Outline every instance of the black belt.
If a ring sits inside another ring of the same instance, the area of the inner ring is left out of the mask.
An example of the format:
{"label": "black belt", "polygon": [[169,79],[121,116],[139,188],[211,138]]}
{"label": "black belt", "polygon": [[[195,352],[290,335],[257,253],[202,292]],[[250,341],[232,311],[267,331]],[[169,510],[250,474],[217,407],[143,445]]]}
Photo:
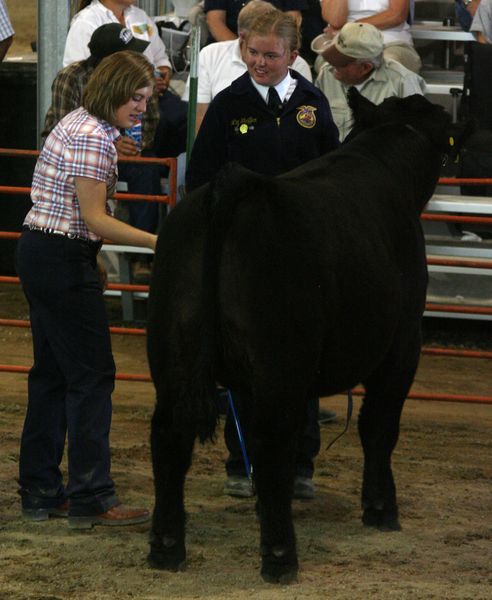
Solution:
{"label": "black belt", "polygon": [[91,240],[75,234],[54,229],[54,228],[35,226],[37,225],[23,225],[22,229],[25,231],[38,232],[47,235],[52,235],[61,236],[71,240],[75,240],[83,242],[92,246],[98,246],[102,245],[102,241],[97,241]]}

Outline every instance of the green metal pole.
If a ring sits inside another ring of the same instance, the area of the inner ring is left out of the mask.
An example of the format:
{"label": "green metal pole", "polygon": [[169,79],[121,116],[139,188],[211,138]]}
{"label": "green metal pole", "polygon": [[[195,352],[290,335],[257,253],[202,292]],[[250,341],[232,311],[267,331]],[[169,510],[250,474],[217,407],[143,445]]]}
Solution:
{"label": "green metal pole", "polygon": [[191,56],[190,65],[189,88],[189,94],[187,120],[187,132],[186,155],[186,167],[188,165],[195,137],[196,119],[197,90],[198,84],[198,59],[200,47],[200,28],[194,25],[191,32]]}

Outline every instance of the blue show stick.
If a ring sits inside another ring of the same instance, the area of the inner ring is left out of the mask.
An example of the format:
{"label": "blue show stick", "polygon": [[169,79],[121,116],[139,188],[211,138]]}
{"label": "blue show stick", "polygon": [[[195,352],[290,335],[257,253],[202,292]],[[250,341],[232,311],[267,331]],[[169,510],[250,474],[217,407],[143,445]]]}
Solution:
{"label": "blue show stick", "polygon": [[227,390],[227,395],[230,409],[231,409],[235,424],[242,453],[246,471],[246,476],[251,480],[252,471],[248,457],[240,423],[234,403],[231,391]]}

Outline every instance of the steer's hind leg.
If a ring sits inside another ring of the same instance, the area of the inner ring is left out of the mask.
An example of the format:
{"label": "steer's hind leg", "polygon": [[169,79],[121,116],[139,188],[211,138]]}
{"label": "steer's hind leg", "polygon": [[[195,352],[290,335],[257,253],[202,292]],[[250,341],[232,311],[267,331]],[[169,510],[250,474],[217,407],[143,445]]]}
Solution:
{"label": "steer's hind leg", "polygon": [[304,422],[303,394],[295,395],[291,392],[260,404],[263,408],[262,413],[258,418],[253,440],[255,481],[258,501],[257,507],[259,515],[261,531],[261,548],[262,562],[261,575],[265,581],[273,583],[289,583],[297,580],[298,564],[295,535],[292,519],[291,504],[292,499],[297,432],[298,424]]}
{"label": "steer's hind leg", "polygon": [[417,366],[420,352],[420,340],[405,344],[400,340],[393,352],[389,353],[384,362],[364,383],[366,391],[358,422],[359,432],[364,453],[364,469],[362,493],[363,523],[368,526],[373,526],[383,530],[400,530],[395,486],[391,466],[391,456],[398,439],[401,413],[404,402],[412,384]]}
{"label": "steer's hind leg", "polygon": [[186,553],[185,546],[185,530],[184,485],[186,473],[190,465],[195,436],[194,431],[177,431],[173,428],[172,409],[167,399],[158,398],[158,402],[152,419],[151,430],[151,444],[155,493],[155,502],[150,539],[150,552],[148,556],[149,563],[152,567],[173,571],[183,570],[185,564]]}

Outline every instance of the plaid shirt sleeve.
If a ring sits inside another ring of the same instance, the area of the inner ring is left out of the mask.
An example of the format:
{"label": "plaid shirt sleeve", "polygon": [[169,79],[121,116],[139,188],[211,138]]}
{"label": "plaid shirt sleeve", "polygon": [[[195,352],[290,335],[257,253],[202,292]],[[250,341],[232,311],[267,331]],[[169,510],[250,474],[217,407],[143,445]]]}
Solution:
{"label": "plaid shirt sleeve", "polygon": [[52,103],[46,115],[42,137],[46,138],[59,121],[65,116],[77,108],[81,105],[82,93],[92,70],[83,69],[79,63],[73,63],[59,72],[55,78],[52,85]]}
{"label": "plaid shirt sleeve", "polygon": [[91,178],[100,181],[108,182],[108,174],[115,162],[116,150],[113,144],[109,138],[103,138],[99,135],[91,135],[81,134],[73,137],[70,144],[65,147],[64,152],[64,158],[65,170],[68,175]]}

